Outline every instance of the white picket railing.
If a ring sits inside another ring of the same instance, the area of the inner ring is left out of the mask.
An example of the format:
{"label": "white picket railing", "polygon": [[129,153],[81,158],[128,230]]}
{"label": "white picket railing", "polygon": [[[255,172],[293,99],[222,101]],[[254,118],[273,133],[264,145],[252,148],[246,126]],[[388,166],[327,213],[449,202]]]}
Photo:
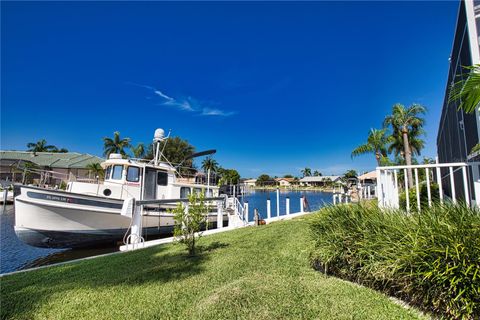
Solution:
{"label": "white picket railing", "polygon": [[[410,199],[406,195],[406,209],[408,213],[413,205],[415,205],[420,212],[422,206],[421,199],[421,183],[425,183],[427,188],[427,202],[430,207],[432,204],[432,183],[438,184],[439,198],[440,204],[446,200],[456,203],[460,200],[465,202],[468,205],[480,205],[480,177],[479,168],[480,162],[474,162],[464,163],[459,163],[428,164],[405,166],[407,165],[398,166],[376,167],[377,179],[378,203],[380,207],[400,208],[399,193],[405,191],[407,195],[409,190],[408,169],[412,169],[416,199],[416,204],[410,203]],[[419,181],[419,176],[420,170],[424,170],[425,174],[425,181]],[[399,186],[399,173],[402,172],[404,177],[403,185]],[[459,189],[461,194],[457,195]]]}

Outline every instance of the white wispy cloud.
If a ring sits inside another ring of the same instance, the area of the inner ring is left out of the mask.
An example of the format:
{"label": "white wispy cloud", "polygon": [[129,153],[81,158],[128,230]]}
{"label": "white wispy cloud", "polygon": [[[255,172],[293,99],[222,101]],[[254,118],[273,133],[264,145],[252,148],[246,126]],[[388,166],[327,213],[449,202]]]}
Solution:
{"label": "white wispy cloud", "polygon": [[229,112],[218,109],[216,109],[205,107],[207,108],[203,108],[201,114],[203,116],[222,116],[226,117],[231,116],[235,114],[235,112],[229,111]]}
{"label": "white wispy cloud", "polygon": [[226,117],[234,115],[237,112],[221,110],[217,108],[207,107],[201,103],[194,99],[190,97],[184,98],[176,98],[168,95],[162,91],[152,86],[130,82],[126,82],[128,84],[144,88],[150,90],[154,94],[159,97],[163,100],[160,104],[166,106],[173,107],[183,111],[194,112],[201,116],[213,116]]}
{"label": "white wispy cloud", "polygon": [[172,99],[173,100],[168,100],[168,101],[163,103],[163,105],[176,107],[182,110],[187,111],[195,111],[195,110],[188,101],[184,100],[185,101],[179,101]]}
{"label": "white wispy cloud", "polygon": [[160,90],[154,89],[154,93],[159,96],[169,101],[174,101],[174,99],[161,92]]}

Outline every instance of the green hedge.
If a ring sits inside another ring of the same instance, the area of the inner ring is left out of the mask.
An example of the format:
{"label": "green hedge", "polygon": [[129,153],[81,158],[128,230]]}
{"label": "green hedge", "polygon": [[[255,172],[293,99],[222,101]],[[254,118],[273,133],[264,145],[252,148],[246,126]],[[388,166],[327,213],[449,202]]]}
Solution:
{"label": "green hedge", "polygon": [[421,213],[406,214],[399,210],[381,211],[377,206],[356,204],[326,207],[321,210],[310,225],[315,242],[315,248],[311,255],[311,261],[314,267],[326,273],[360,283],[403,299],[426,310],[449,318],[480,319],[480,211],[467,208],[463,205],[446,205],[423,209]]}
{"label": "green hedge", "polygon": [[[427,186],[426,182],[419,183],[420,199],[421,208],[425,208],[428,207],[428,193]],[[417,203],[416,188],[414,187],[409,189],[409,202],[411,211],[417,211],[418,205],[417,207]],[[439,192],[439,188],[438,184],[433,183],[430,185],[430,189],[431,199],[432,203],[439,203],[440,197]],[[401,209],[406,209],[406,192],[404,191],[399,194],[399,201]]]}

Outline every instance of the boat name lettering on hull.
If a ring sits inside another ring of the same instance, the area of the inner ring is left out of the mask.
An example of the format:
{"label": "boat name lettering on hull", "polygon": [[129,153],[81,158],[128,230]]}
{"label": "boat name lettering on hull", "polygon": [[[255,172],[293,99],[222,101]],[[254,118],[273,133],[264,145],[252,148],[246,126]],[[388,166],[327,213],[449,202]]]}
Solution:
{"label": "boat name lettering on hull", "polygon": [[100,207],[105,208],[122,209],[122,203],[115,203],[103,201],[80,198],[66,197],[62,196],[43,193],[38,192],[28,191],[26,195],[30,198],[59,202],[82,205]]}

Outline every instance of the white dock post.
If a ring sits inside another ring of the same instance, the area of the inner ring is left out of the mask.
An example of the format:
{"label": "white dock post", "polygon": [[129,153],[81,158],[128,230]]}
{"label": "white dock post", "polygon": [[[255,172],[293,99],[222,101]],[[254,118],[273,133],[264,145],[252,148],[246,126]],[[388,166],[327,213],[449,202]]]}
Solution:
{"label": "white dock post", "polygon": [[475,197],[475,203],[477,207],[480,207],[480,174],[479,165],[475,164],[473,165],[472,166],[472,170],[473,186],[473,190]]}
{"label": "white dock post", "polygon": [[223,214],[222,210],[223,202],[221,201],[217,201],[217,229],[223,228]]}
{"label": "white dock post", "polygon": [[342,194],[338,194],[339,201],[340,205],[342,202]]}
{"label": "white dock post", "polygon": [[370,199],[371,197],[371,187],[369,186],[367,186],[367,198]]}
{"label": "white dock post", "polygon": [[130,238],[130,244],[134,245],[139,243],[142,242],[142,210],[141,206],[138,206],[134,205],[134,210],[132,218],[132,222]]}
{"label": "white dock post", "polygon": [[279,205],[280,205],[279,198],[279,189],[277,186],[276,195],[276,210],[277,216],[278,218],[280,214],[280,210]]}
{"label": "white dock post", "polygon": [[7,201],[8,195],[8,187],[5,187],[4,191],[3,204],[3,212],[7,211],[6,210]]}
{"label": "white dock post", "polygon": [[336,205],[336,201],[337,195],[335,194],[333,194],[333,205]]}
{"label": "white dock post", "polygon": [[303,213],[304,211],[304,200],[303,202],[304,197],[302,195],[300,198],[300,212]]}
{"label": "white dock post", "polygon": [[289,197],[286,197],[286,215],[289,215],[290,213],[290,201]]}
{"label": "white dock post", "polygon": [[270,199],[267,199],[267,218],[270,219],[271,217],[271,203]]}
{"label": "white dock post", "polygon": [[245,202],[244,205],[244,218],[246,223],[250,222],[249,221],[249,206],[248,202]]}

